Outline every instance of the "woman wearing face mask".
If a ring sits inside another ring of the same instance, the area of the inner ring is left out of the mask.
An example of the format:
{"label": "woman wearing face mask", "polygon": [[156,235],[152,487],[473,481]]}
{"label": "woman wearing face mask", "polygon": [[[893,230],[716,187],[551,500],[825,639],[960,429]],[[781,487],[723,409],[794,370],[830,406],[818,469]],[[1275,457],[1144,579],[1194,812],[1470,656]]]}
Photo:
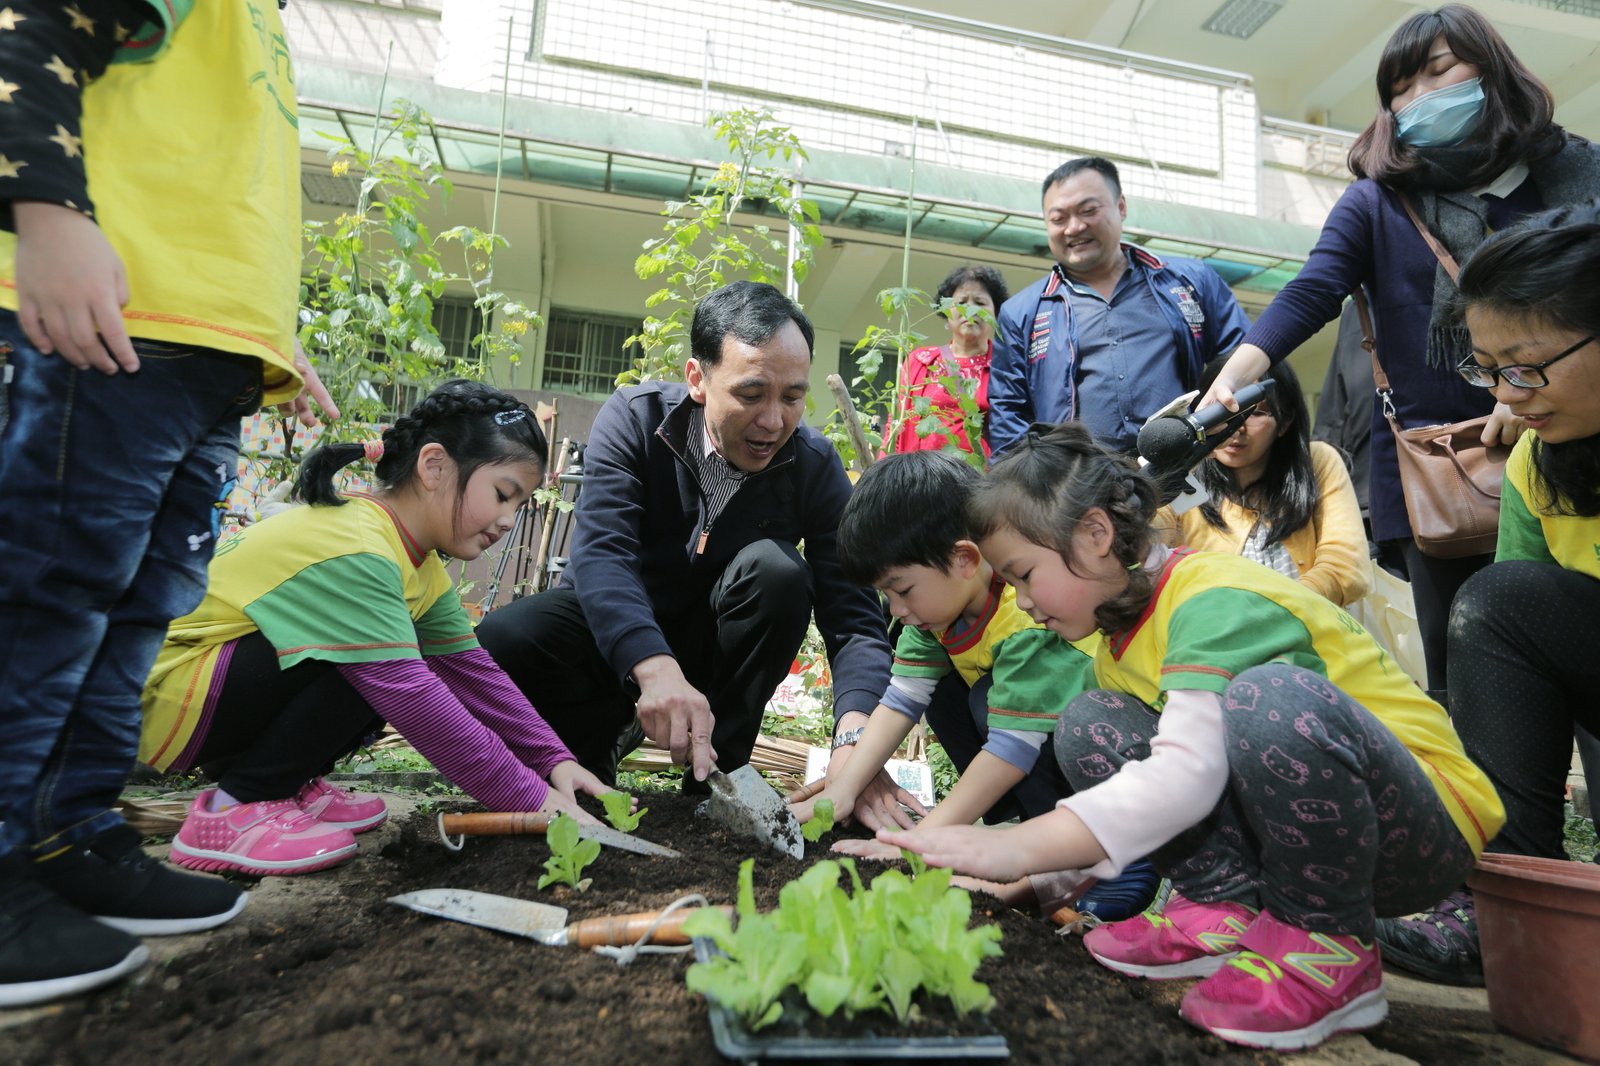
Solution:
{"label": "woman wearing face mask", "polygon": [[[1552,94],[1519,61],[1487,19],[1469,7],[1454,4],[1408,17],[1385,46],[1377,72],[1379,112],[1351,149],[1349,167],[1358,178],[1335,205],[1303,271],[1280,292],[1230,359],[1206,398],[1229,401],[1234,390],[1254,381],[1339,314],[1344,298],[1364,286],[1372,305],[1377,341],[1402,427],[1455,422],[1493,413],[1485,436],[1512,443],[1524,427],[1506,406],[1462,380],[1455,369],[1471,352],[1466,332],[1450,317],[1454,285],[1406,213],[1406,201],[1459,264],[1489,235],[1533,212],[1586,200],[1600,188],[1600,149],[1554,124]],[[1427,667],[1427,689],[1445,689],[1446,620],[1456,589],[1493,556],[1442,560],[1421,554],[1414,543],[1399,479],[1394,438],[1375,399],[1369,492],[1374,539],[1402,555],[1410,578]]]}

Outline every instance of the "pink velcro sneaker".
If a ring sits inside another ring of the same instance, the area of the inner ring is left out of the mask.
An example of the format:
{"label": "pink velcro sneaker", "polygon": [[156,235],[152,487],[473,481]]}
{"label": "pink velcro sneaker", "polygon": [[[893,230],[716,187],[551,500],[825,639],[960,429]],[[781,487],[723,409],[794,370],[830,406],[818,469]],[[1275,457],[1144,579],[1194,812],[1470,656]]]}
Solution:
{"label": "pink velcro sneaker", "polygon": [[233,871],[258,875],[279,875],[305,873],[330,867],[350,860],[359,848],[350,830],[321,822],[302,810],[293,798],[243,803],[213,813],[206,809],[214,790],[207,790],[197,795],[171,847],[170,860],[177,865],[202,871]]}
{"label": "pink velcro sneaker", "polygon": [[377,827],[387,819],[386,803],[381,797],[360,795],[342,789],[319,777],[305,785],[294,799],[302,810],[324,824],[343,828],[358,834]]}
{"label": "pink velcro sneaker", "polygon": [[1236,942],[1256,918],[1256,909],[1237,902],[1204,903],[1190,900],[1174,891],[1160,912],[1148,911],[1122,921],[1102,925],[1086,934],[1083,942],[1093,957],[1105,967],[1127,975],[1151,979],[1173,979],[1211,975],[1236,954]]}
{"label": "pink velcro sneaker", "polygon": [[1336,1033],[1373,1028],[1384,1020],[1388,1009],[1383,988],[1380,957],[1374,940],[1300,930],[1263,911],[1238,942],[1239,954],[1210,977],[1190,988],[1182,1002],[1179,1015],[1191,1024],[1231,1042],[1253,1047],[1295,1051],[1316,1046]]}

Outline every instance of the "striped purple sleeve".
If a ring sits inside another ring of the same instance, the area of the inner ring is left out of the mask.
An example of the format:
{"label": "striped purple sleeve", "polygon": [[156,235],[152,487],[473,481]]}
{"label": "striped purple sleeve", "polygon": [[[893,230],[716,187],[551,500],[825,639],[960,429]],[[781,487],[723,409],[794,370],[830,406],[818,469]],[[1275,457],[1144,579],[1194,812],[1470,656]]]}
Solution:
{"label": "striped purple sleeve", "polygon": [[537,771],[524,764],[493,729],[476,718],[446,684],[422,660],[386,660],[374,662],[336,664],[340,672],[377,713],[390,723],[449,780],[492,811],[537,811],[543,804],[550,788]]}
{"label": "striped purple sleeve", "polygon": [[426,657],[423,662],[455,693],[474,716],[500,736],[522,762],[546,778],[558,763],[576,759],[552,727],[541,717],[525,695],[484,649],[476,647],[468,650]]}

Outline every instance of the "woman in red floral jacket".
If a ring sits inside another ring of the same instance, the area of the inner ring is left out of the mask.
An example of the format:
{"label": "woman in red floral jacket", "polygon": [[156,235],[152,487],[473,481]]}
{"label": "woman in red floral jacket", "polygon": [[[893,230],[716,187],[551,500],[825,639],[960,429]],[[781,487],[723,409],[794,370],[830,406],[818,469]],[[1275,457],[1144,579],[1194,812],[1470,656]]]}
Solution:
{"label": "woman in red floral jacket", "polygon": [[[942,303],[947,297],[953,304],[947,313],[950,335],[948,344],[915,349],[906,358],[903,373],[904,401],[888,450],[894,453],[943,449],[950,440],[963,450],[972,452],[958,399],[947,389],[944,378],[959,377],[965,386],[970,381],[979,411],[987,415],[994,315],[1009,295],[1004,278],[992,267],[969,265],[958,267],[943,280],[936,294]],[[929,414],[936,415],[944,430],[923,435],[917,431]],[[988,457],[990,450],[986,426],[979,440],[983,455]],[[987,311],[986,317],[962,312]],[[928,401],[925,409],[918,402],[919,397]]]}

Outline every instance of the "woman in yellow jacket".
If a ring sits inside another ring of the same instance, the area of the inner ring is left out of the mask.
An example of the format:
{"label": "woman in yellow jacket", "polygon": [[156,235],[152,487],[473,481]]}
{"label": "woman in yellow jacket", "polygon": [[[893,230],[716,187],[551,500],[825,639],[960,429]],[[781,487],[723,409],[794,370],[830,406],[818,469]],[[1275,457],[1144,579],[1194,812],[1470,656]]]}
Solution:
{"label": "woman in yellow jacket", "polygon": [[[1369,554],[1357,498],[1342,456],[1326,443],[1309,441],[1309,414],[1297,377],[1284,360],[1267,374],[1278,383],[1266,402],[1200,466],[1199,477],[1212,499],[1180,516],[1182,542],[1197,550],[1226,552],[1250,558],[1299,581],[1302,585],[1343,607],[1363,597],[1371,588]],[[1220,360],[1209,367],[1200,384],[1203,392],[1222,366]]]}

